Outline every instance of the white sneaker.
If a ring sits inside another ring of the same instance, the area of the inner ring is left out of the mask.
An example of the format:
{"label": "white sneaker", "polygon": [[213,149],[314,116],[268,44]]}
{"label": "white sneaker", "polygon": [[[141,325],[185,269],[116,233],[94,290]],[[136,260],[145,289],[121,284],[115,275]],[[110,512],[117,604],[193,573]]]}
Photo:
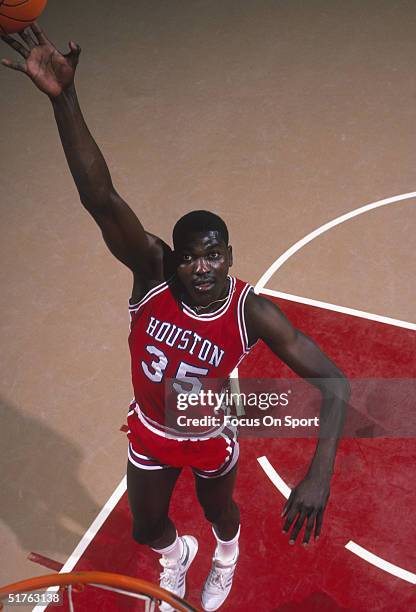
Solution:
{"label": "white sneaker", "polygon": [[230,563],[225,563],[215,558],[214,556],[210,572],[205,582],[202,593],[201,599],[203,610],[211,612],[216,610],[222,605],[229,594],[232,586],[233,577],[238,558],[238,548],[234,558]]}
{"label": "white sneaker", "polygon": [[[181,598],[185,597],[186,585],[185,580],[187,572],[196,555],[198,548],[198,541],[192,536],[186,535],[180,537],[183,544],[183,550],[181,558],[177,561],[166,560],[163,555],[159,561],[164,569],[160,575],[160,587],[171,592]],[[163,602],[159,605],[159,609],[163,612],[170,612],[175,609],[167,602]]]}

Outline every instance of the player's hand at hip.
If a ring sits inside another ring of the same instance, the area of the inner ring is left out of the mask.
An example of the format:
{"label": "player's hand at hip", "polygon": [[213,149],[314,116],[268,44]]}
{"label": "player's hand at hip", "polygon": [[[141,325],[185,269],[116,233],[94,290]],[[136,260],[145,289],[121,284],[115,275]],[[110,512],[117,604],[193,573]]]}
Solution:
{"label": "player's hand at hip", "polygon": [[318,539],[321,531],[323,519],[323,514],[330,494],[329,482],[327,483],[318,478],[306,477],[293,489],[284,507],[282,514],[284,518],[283,532],[286,533],[291,529],[289,543],[294,544],[303,526],[305,526],[302,542],[304,545],[308,543],[313,532],[314,534],[314,540]]}
{"label": "player's hand at hip", "polygon": [[70,51],[66,54],[62,54],[51,42],[36,22],[17,35],[2,35],[1,38],[24,58],[26,62],[16,62],[6,59],[1,60],[4,66],[23,72],[28,75],[38,88],[50,97],[55,97],[59,95],[73,83],[76,68],[81,48],[72,41],[68,44]]}

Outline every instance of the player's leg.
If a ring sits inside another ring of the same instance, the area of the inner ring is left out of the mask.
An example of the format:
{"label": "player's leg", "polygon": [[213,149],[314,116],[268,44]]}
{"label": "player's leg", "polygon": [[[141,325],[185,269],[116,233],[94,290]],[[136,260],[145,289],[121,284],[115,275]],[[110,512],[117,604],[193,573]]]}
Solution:
{"label": "player's leg", "polygon": [[138,543],[147,545],[156,549],[165,549],[174,543],[177,536],[176,528],[168,515],[170,501],[175,484],[181,472],[181,468],[169,468],[148,470],[137,467],[128,460],[127,473],[127,485],[128,499],[133,519],[133,537]]}
{"label": "player's leg", "polygon": [[202,478],[195,473],[197,496],[207,519],[212,525],[213,532],[217,543],[210,572],[204,585],[202,596],[202,606],[204,610],[211,611],[216,610],[223,604],[231,589],[233,577],[239,553],[238,542],[240,531],[240,513],[237,505],[233,498],[233,494],[237,473],[237,464],[226,475],[215,478]]}
{"label": "player's leg", "polygon": [[[185,536],[179,537],[175,527],[168,514],[170,501],[175,484],[182,468],[164,467],[160,469],[147,470],[136,466],[129,460],[127,470],[127,486],[129,503],[133,518],[133,537],[139,544],[146,544],[161,555],[160,562],[163,568],[160,578],[160,586],[172,592],[180,597],[184,597],[186,588],[185,581],[186,574],[196,554],[198,547],[196,539],[191,536]],[[174,610],[168,603],[162,603],[159,608],[164,612]]]}
{"label": "player's leg", "polygon": [[238,506],[233,498],[233,493],[235,485],[237,473],[237,463],[226,475],[218,477],[206,478],[201,477],[195,472],[196,491],[198,500],[202,507],[206,518],[212,524],[214,533],[220,540],[229,541],[234,539],[239,529],[240,518],[240,514]]}

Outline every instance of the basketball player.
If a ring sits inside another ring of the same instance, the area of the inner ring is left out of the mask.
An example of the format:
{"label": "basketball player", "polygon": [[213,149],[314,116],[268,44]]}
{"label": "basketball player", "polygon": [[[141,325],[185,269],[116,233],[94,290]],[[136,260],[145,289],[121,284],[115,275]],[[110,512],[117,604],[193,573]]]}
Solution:
{"label": "basketball player", "polygon": [[[81,202],[97,223],[111,252],[133,272],[133,287],[130,302],[131,329],[129,339],[135,397],[128,412],[128,494],[133,520],[133,536],[136,541],[149,546],[161,555],[161,586],[182,597],[185,593],[185,575],[197,552],[197,540],[189,535],[179,536],[168,515],[169,501],[182,467],[191,466],[195,476],[197,496],[217,540],[211,569],[202,591],[203,610],[217,610],[229,594],[238,557],[238,540],[240,532],[239,510],[233,498],[239,446],[233,430],[225,428],[204,431],[195,439],[188,439],[167,425],[164,418],[164,382],[169,378],[178,380],[179,389],[200,388],[202,379],[225,379],[260,338],[300,376],[313,379],[322,393],[319,440],[306,476],[293,490],[283,510],[285,533],[291,528],[290,542],[294,543],[304,525],[303,543],[308,544],[312,533],[318,539],[328,498],[338,439],[341,432],[349,388],[344,376],[310,339],[294,328],[275,305],[254,293],[248,284],[229,276],[232,254],[226,225],[217,215],[204,211],[191,212],[178,221],[173,232],[173,250],[159,238],[145,231],[135,214],[114,188],[106,162],[87,128],[78,103],[74,80],[81,47],[70,41],[67,55],[60,54],[37,24],[19,34],[2,38],[24,58],[24,62],[3,61],[4,66],[26,73],[38,88],[50,98],[67,161],[78,190]],[[171,607],[162,603],[162,611]]]}

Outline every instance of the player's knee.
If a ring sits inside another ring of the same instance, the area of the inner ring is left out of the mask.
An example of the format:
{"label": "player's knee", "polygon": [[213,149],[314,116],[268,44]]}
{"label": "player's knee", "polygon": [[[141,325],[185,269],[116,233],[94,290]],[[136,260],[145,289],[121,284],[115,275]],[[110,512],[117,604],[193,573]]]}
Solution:
{"label": "player's knee", "polygon": [[140,519],[133,520],[133,525],[132,534],[135,541],[141,544],[150,546],[162,537],[166,528],[166,518],[158,521],[152,521]]}
{"label": "player's knee", "polygon": [[222,524],[229,522],[234,522],[239,520],[239,510],[237,505],[232,499],[229,503],[225,504],[208,503],[203,505],[203,508],[206,519],[211,523],[215,525]]}

